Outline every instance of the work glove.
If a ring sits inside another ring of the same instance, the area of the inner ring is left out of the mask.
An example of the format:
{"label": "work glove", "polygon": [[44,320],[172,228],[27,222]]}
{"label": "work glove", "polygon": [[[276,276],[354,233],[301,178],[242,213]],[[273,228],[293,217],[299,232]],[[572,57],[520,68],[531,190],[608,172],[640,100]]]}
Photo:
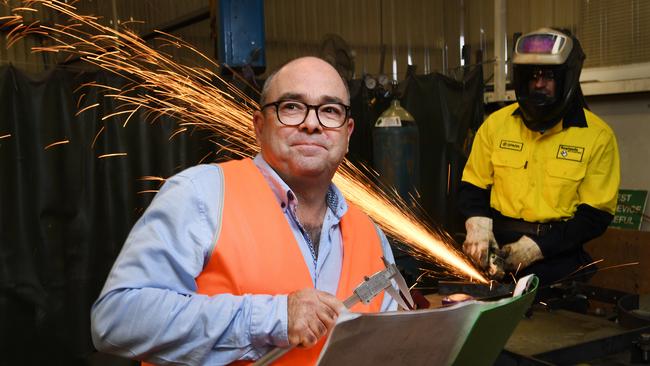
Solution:
{"label": "work glove", "polygon": [[493,252],[498,250],[498,245],[493,233],[493,219],[486,217],[475,216],[467,219],[465,225],[467,234],[463,246],[463,252],[469,256],[473,261],[483,269],[487,269],[489,265],[489,254],[490,248]]}
{"label": "work glove", "polygon": [[540,248],[534,240],[524,235],[518,241],[503,246],[501,250],[503,255],[505,264],[504,265],[506,271],[516,272],[529,266],[533,263],[544,258]]}
{"label": "work glove", "polygon": [[499,281],[504,277],[505,273],[505,262],[503,259],[504,255],[502,251],[493,247],[489,251],[488,265],[487,272],[489,278]]}

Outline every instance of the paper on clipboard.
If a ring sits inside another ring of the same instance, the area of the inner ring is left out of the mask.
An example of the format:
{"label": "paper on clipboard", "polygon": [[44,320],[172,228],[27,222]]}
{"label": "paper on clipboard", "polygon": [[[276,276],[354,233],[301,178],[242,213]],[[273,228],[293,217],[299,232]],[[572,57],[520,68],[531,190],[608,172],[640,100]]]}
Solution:
{"label": "paper on clipboard", "polygon": [[[437,309],[366,314],[356,314],[352,313],[341,316],[330,334],[317,363],[320,366],[345,365],[450,365],[454,364],[491,365],[517,324],[533,301],[538,279],[534,278],[534,286],[530,286],[533,277],[520,279],[523,294],[491,302],[471,301]],[[523,292],[529,287],[535,287],[531,290]]]}

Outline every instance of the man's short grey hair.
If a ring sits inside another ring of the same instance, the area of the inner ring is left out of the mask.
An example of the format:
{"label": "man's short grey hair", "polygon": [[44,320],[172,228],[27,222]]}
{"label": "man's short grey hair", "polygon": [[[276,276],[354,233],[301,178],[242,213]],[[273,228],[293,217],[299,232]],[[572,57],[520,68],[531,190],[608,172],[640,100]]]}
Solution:
{"label": "man's short grey hair", "polygon": [[268,101],[267,99],[268,95],[268,91],[273,80],[277,74],[277,73],[281,68],[282,67],[278,68],[269,75],[265,81],[262,88],[260,95],[260,99],[259,101],[260,107],[265,105]]}
{"label": "man's short grey hair", "polygon": [[[269,89],[274,79],[279,71],[280,70],[289,63],[297,59],[305,57],[314,57],[319,59],[330,64],[327,60],[317,56],[302,56],[287,61],[277,68],[268,76],[263,85],[260,95],[260,99],[259,101],[260,107],[263,106],[269,102],[267,99]],[[348,83],[339,73],[339,76],[345,88],[347,96],[348,101],[351,99]]]}

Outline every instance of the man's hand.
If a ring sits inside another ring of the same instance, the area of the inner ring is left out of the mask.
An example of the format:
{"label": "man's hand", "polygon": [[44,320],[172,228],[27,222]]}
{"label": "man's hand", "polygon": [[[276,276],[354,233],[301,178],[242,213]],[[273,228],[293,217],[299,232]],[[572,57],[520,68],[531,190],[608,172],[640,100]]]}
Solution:
{"label": "man's hand", "polygon": [[292,293],[288,295],[288,338],[290,345],[294,346],[311,347],[334,326],[336,320],[340,312],[345,309],[344,304],[333,295],[311,288],[307,288]]}
{"label": "man's hand", "polygon": [[518,241],[503,246],[502,251],[505,261],[505,270],[515,272],[529,266],[533,263],[544,258],[539,246],[530,238],[526,236],[522,236]]}
{"label": "man's hand", "polygon": [[467,233],[465,241],[463,244],[463,251],[475,261],[480,267],[484,269],[488,268],[489,262],[489,257],[488,252],[489,248],[498,249],[498,245],[496,241],[492,230],[493,226],[493,219],[486,217],[481,217],[477,216],[468,218],[465,223]]}

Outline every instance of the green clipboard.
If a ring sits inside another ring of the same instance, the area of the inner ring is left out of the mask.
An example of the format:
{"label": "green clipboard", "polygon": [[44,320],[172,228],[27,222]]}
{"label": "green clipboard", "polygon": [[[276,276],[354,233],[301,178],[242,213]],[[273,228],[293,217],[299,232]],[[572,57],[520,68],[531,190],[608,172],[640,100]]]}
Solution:
{"label": "green clipboard", "polygon": [[494,302],[492,307],[483,307],[460,351],[452,364],[456,366],[468,366],[493,365],[515,328],[533,303],[539,282],[538,277],[532,277],[525,292],[521,296],[504,299]]}

